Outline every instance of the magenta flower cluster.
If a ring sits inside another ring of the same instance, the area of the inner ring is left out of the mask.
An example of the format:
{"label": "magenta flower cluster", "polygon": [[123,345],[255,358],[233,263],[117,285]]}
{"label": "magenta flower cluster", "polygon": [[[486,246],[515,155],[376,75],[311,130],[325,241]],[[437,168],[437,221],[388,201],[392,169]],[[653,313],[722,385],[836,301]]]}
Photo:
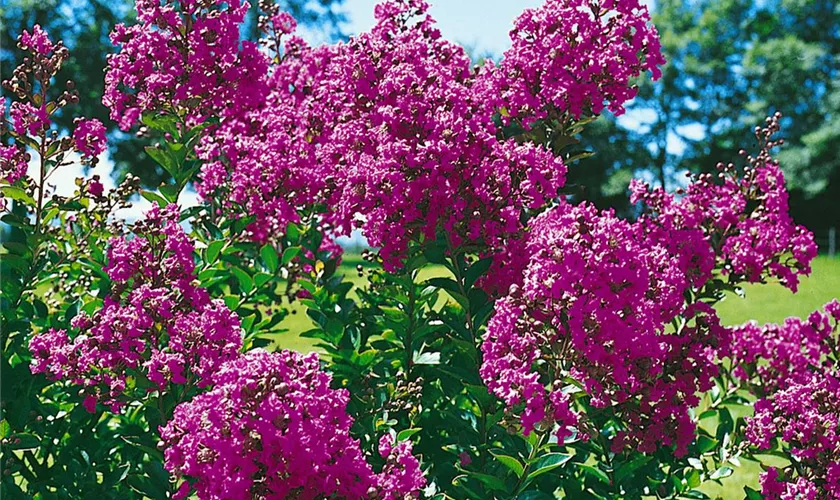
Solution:
{"label": "magenta flower cluster", "polygon": [[31,32],[24,30],[20,37],[20,48],[25,51],[29,51],[42,56],[47,56],[54,50],[55,45],[50,39],[47,33],[40,27],[42,26],[35,24]]}
{"label": "magenta flower cluster", "polygon": [[50,128],[51,121],[47,112],[45,103],[38,107],[26,102],[16,101],[11,104],[10,109],[10,114],[14,131],[19,135],[37,136],[43,133]]}
{"label": "magenta flower cluster", "polygon": [[98,401],[117,411],[121,409],[131,388],[127,386],[127,377],[142,377],[150,382],[148,390],[165,390],[170,384],[206,387],[211,376],[223,362],[237,356],[242,344],[238,317],[219,300],[211,300],[206,291],[194,284],[193,245],[179,224],[179,212],[175,204],[163,209],[154,208],[135,227],[136,236],[131,239],[119,238],[112,240],[105,269],[114,284],[102,307],[91,316],[80,312],[72,321],[74,333],[53,329],[32,338],[29,347],[33,357],[31,368],[33,373],[46,373],[50,378],[68,380],[80,387],[85,397],[84,404],[88,411],[94,412]]}
{"label": "magenta flower cluster", "polygon": [[741,379],[747,381],[755,380],[765,394],[771,394],[788,386],[792,383],[808,383],[815,373],[827,373],[834,369],[837,360],[832,358],[838,347],[836,335],[837,323],[840,319],[840,302],[834,300],[824,306],[824,311],[815,311],[805,320],[795,317],[787,318],[781,325],[769,324],[761,326],[754,322],[748,323],[734,329],[731,356],[735,367],[734,374]]}
{"label": "magenta flower cluster", "polygon": [[206,141],[200,193],[207,199],[224,199],[260,217],[253,231],[263,237],[266,228],[281,228],[296,218],[298,207],[320,202],[328,208],[322,219],[338,234],[361,228],[372,245],[379,246],[388,268],[397,267],[410,242],[434,238],[438,230],[447,230],[454,245],[481,242],[490,246],[521,229],[519,213],[545,205],[564,183],[566,169],[561,160],[539,146],[500,141],[493,118],[496,111],[481,94],[465,50],[442,39],[423,1],[390,1],[377,6],[377,25],[348,43],[311,49],[295,36],[286,41],[284,59],[273,68],[267,105],[226,123]]}
{"label": "magenta flower cluster", "polygon": [[594,3],[588,0],[567,0],[563,1],[548,1],[541,7],[527,10],[516,19],[511,34],[512,43],[498,67],[489,65],[481,75],[492,82],[487,85],[489,98],[511,118],[520,120],[524,126],[548,116],[559,117],[565,112],[576,118],[584,114],[600,114],[605,106],[616,115],[624,112],[623,104],[636,95],[636,88],[629,82],[643,72],[650,71],[655,80],[660,76],[659,66],[665,63],[656,29],[651,25],[647,8],[634,0],[608,0]]}
{"label": "magenta flower cluster", "polygon": [[401,499],[415,496],[425,484],[417,460],[412,456],[410,442],[394,443],[390,436],[383,437],[378,448],[386,464],[380,473],[375,473],[362,453],[358,442],[348,435],[352,420],[345,411],[349,396],[345,389],[330,389],[330,375],[320,370],[317,354],[303,355],[290,351],[270,353],[255,349],[222,366],[212,377],[213,388],[176,408],[173,418],[162,430],[167,469],[184,479],[175,498],[184,498],[194,489],[200,498],[232,500],[258,498],[362,498]]}
{"label": "magenta flower cluster", "polygon": [[[631,184],[632,200],[644,202],[650,213],[644,218],[652,238],[663,240],[674,249],[678,246],[681,260],[693,268],[692,272],[699,283],[707,278],[715,263],[735,281],[759,282],[767,278],[776,278],[793,291],[797,289],[799,276],[810,274],[810,263],[817,254],[817,247],[812,234],[802,226],[794,224],[789,214],[788,198],[783,174],[778,164],[771,160],[739,177],[722,171],[723,182],[715,183],[711,174],[702,174],[691,183],[680,197],[665,192],[660,188],[652,190],[642,182],[635,181]],[[714,244],[702,243],[714,234]]]}
{"label": "magenta flower cluster", "polygon": [[[449,233],[453,245],[483,245],[493,249],[521,230],[520,213],[547,205],[564,183],[566,168],[561,159],[537,145],[503,140],[495,118],[512,113],[544,116],[550,111],[599,112],[606,101],[617,113],[634,92],[629,79],[663,62],[646,10],[633,0],[606,1],[587,12],[578,3],[554,0],[520,18],[513,33],[514,46],[498,67],[490,64],[476,73],[463,49],[442,39],[422,0],[392,0],[376,6],[376,26],[346,43],[312,48],[292,34],[294,23],[287,15],[272,16],[270,34],[287,36],[282,57],[272,65],[248,43],[233,43],[233,26],[240,22],[242,6],[237,2],[200,8],[189,1],[179,12],[170,2],[137,5],[140,24],[114,32],[122,50],[111,60],[105,102],[124,128],[136,122],[142,110],[161,112],[174,105],[195,122],[213,114],[227,118],[206,137],[199,155],[205,161],[198,190],[206,200],[220,200],[221,209],[257,216],[248,236],[262,242],[298,218],[301,207],[323,206],[322,218],[330,233],[341,235],[360,227],[372,245],[380,247],[388,269],[397,267],[411,242],[434,238],[441,229]],[[191,29],[181,34],[186,19],[192,20]],[[217,85],[211,94],[205,90],[209,80]]]}
{"label": "magenta flower cluster", "polygon": [[803,384],[795,383],[777,392],[771,398],[759,400],[755,406],[755,416],[748,420],[747,437],[752,444],[760,449],[770,448],[772,440],[779,439],[785,442],[796,465],[784,469],[770,468],[761,475],[762,492],[768,500],[792,499],[834,500],[840,498],[840,379],[835,375],[825,374]]}
{"label": "magenta flower cluster", "polygon": [[[511,286],[509,294],[497,303],[496,311],[487,328],[482,349],[485,358],[480,372],[491,391],[511,406],[525,403],[521,419],[525,431],[558,423],[561,436],[579,420],[569,406],[569,388],[559,382],[569,376],[578,382],[596,408],[613,407],[629,426],[615,441],[616,450],[632,444],[642,451],[654,451],[659,444],[675,445],[681,454],[693,438],[694,429],[686,409],[697,403],[696,392],[708,390],[715,372],[715,352],[727,334],[719,325],[712,310],[700,303],[685,305],[684,294],[691,284],[666,246],[649,241],[641,224],[632,224],[586,204],[574,206],[563,203],[532,221],[524,255],[528,255],[522,282]],[[678,332],[666,333],[666,326],[680,314],[688,321]]]}
{"label": "magenta flower cluster", "polygon": [[18,180],[25,175],[27,168],[27,155],[23,149],[15,145],[0,146],[0,175],[4,181],[10,184],[14,184]]}
{"label": "magenta flower cluster", "polygon": [[794,290],[800,275],[808,273],[817,248],[810,233],[790,221],[783,178],[777,164],[769,162],[740,176],[731,168],[722,173],[719,184],[706,174],[695,178],[679,197],[637,182],[632,187],[634,200],[645,203],[646,212],[633,224],[587,205],[572,206],[564,202],[530,222],[528,234],[495,258],[506,265],[483,285],[490,290],[511,290],[498,304],[485,335],[482,375],[490,390],[512,407],[524,405],[521,420],[526,432],[540,425],[558,424],[562,435],[577,422],[564,394],[555,396],[561,404],[554,405],[552,395],[570,388],[556,385],[567,376],[577,381],[595,407],[613,407],[628,427],[613,440],[616,451],[631,445],[642,451],[654,451],[658,445],[675,445],[678,453],[684,453],[695,432],[687,409],[699,403],[695,394],[710,389],[718,370],[717,357],[729,354],[729,331],[721,326],[714,310],[705,303],[688,298],[697,296],[718,272],[737,282],[761,280],[773,276]]}
{"label": "magenta flower cluster", "polygon": [[840,324],[840,302],[834,300],[824,306],[823,311],[815,311],[805,320],[790,317],[781,325],[770,324],[760,327],[753,322],[734,329],[731,354],[736,376],[754,386],[762,397],[755,404],[755,415],[747,420],[746,438],[759,451],[771,448],[780,440],[797,464],[783,469],[769,468],[761,477],[762,490],[768,499],[840,499],[840,375],[837,354],[840,350],[838,331]]}
{"label": "magenta flower cluster", "polygon": [[103,103],[111,109],[111,117],[125,131],[139,120],[143,112],[167,112],[180,117],[180,111],[187,110],[186,119],[189,125],[200,123],[210,116],[221,116],[237,104],[262,101],[263,93],[255,89],[267,71],[267,59],[253,42],[240,41],[240,27],[249,6],[239,0],[219,1],[188,0],[137,0],[137,23],[131,26],[118,25],[111,35],[112,42],[120,47],[120,52],[109,56]]}
{"label": "magenta flower cluster", "polygon": [[93,119],[76,119],[73,135],[74,144],[77,151],[87,158],[94,158],[104,152],[107,147],[105,133],[106,131],[104,126],[99,120]]}

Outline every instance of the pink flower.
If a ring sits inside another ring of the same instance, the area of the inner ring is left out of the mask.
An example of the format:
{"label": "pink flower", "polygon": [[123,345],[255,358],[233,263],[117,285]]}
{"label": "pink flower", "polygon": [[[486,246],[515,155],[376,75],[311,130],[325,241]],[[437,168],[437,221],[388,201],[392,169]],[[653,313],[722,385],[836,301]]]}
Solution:
{"label": "pink flower", "polygon": [[0,177],[8,183],[13,184],[19,179],[25,175],[28,166],[27,155],[23,148],[14,145],[6,146],[0,145]]}
{"label": "pink flower", "polygon": [[162,209],[156,206],[135,227],[135,237],[130,240],[119,238],[112,240],[105,269],[114,284],[102,307],[91,316],[82,313],[72,320],[73,337],[63,330],[52,330],[32,337],[29,347],[32,357],[31,372],[47,374],[53,380],[65,379],[80,386],[86,396],[85,407],[90,411],[92,398],[117,411],[134,395],[126,392],[126,379],[139,372],[164,392],[170,384],[203,387],[209,384],[211,377],[225,361],[236,358],[242,345],[241,331],[238,317],[219,300],[211,300],[206,290],[195,286],[193,246],[178,222],[180,213],[174,204]]}
{"label": "pink flower", "polygon": [[48,34],[38,25],[36,23],[33,27],[31,32],[25,30],[20,34],[19,42],[23,50],[31,51],[43,56],[45,56],[52,52],[55,46],[49,38]]}
{"label": "pink flower", "polygon": [[46,104],[42,104],[40,108],[35,108],[32,104],[16,101],[11,104],[10,109],[10,114],[15,132],[20,135],[24,135],[37,136],[50,128],[51,121],[46,110]]}
{"label": "pink flower", "polygon": [[623,103],[635,96],[636,90],[630,82],[644,71],[650,71],[655,79],[661,75],[658,66],[664,64],[657,32],[651,24],[647,8],[635,0],[615,0],[592,2],[585,0],[548,0],[540,7],[526,10],[515,21],[511,34],[512,45],[498,66],[488,64],[481,74],[487,98],[495,102],[497,107],[505,109],[504,120],[518,119],[526,126],[549,115],[556,116],[567,111],[575,118],[585,114],[600,114],[605,106],[616,115],[624,112]]}
{"label": "pink flower", "polygon": [[[271,353],[257,349],[226,363],[212,374],[212,389],[175,408],[173,419],[160,431],[165,445],[165,467],[176,476],[185,476],[194,480],[193,487],[201,499],[249,499],[256,495],[268,498],[286,498],[293,494],[307,498],[366,498],[370,495],[395,500],[417,492],[426,484],[408,442],[394,443],[389,434],[381,438],[379,450],[386,463],[381,473],[375,473],[365,460],[358,443],[349,433],[352,420],[345,411],[349,396],[345,389],[330,389],[330,376],[320,370],[317,354],[303,355],[290,351]],[[186,488],[178,493],[185,496],[190,492]]]}
{"label": "pink flower", "polygon": [[99,120],[93,119],[77,119],[75,122],[75,128],[73,133],[73,137],[76,150],[84,156],[90,158],[96,157],[106,150],[105,127]]}
{"label": "pink flower", "polygon": [[840,381],[834,375],[814,376],[811,381],[803,384],[795,383],[758,402],[755,416],[747,419],[747,439],[760,448],[767,448],[773,438],[783,441],[793,460],[799,462],[795,477],[793,466],[781,471],[775,468],[768,469],[761,477],[762,493],[769,499],[793,500],[801,498],[827,500],[840,497],[840,484],[837,464],[840,464]]}
{"label": "pink flower", "polygon": [[[526,434],[539,425],[559,424],[559,437],[565,437],[578,422],[577,414],[559,379],[550,392],[545,386],[546,374],[567,372],[584,386],[594,407],[609,407],[626,419],[627,429],[619,434],[618,441],[643,451],[654,451],[659,445],[675,445],[677,453],[684,453],[695,432],[687,411],[697,402],[695,394],[710,388],[717,369],[712,352],[725,342],[727,333],[719,324],[713,310],[701,303],[685,304],[685,293],[693,284],[668,247],[648,238],[641,225],[619,220],[611,212],[600,212],[586,204],[575,206],[562,202],[557,206],[532,220],[528,240],[520,251],[529,256],[518,283],[510,287],[509,295],[498,301],[484,337],[481,374],[489,389],[511,407],[524,406],[520,418]],[[679,333],[667,332],[667,325],[679,315],[688,320]],[[639,420],[638,411],[647,416]]]}
{"label": "pink flower", "polygon": [[119,123],[120,129],[127,130],[139,119],[142,113],[184,114],[190,126],[204,122],[207,118],[236,112],[243,107],[255,107],[263,103],[265,98],[265,78],[268,72],[268,60],[253,42],[240,42],[239,29],[249,5],[240,1],[184,2],[166,0],[162,2],[137,1],[137,24],[131,26],[117,25],[111,35],[112,42],[120,47],[119,52],[109,56],[103,103],[111,109],[111,118]]}
{"label": "pink flower", "polygon": [[97,180],[92,180],[88,185],[88,193],[95,197],[101,197],[104,192],[104,187],[102,183]]}

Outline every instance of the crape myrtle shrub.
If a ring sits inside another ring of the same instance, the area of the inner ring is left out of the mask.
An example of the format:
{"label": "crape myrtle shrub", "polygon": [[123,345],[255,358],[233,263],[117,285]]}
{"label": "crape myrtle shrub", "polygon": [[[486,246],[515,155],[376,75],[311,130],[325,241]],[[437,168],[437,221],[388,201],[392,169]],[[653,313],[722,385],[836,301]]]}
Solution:
{"label": "crape myrtle shrub", "polygon": [[[664,60],[646,8],[633,0],[551,0],[515,19],[510,48],[501,59],[473,67],[463,48],[443,39],[422,0],[390,0],[376,6],[374,28],[343,43],[310,48],[295,32],[295,20],[264,0],[260,44],[239,41],[246,4],[237,0],[140,0],[135,24],[115,28],[103,100],[122,129],[138,127],[159,141],[147,151],[173,178],[157,191],[141,191],[135,178],[107,191],[93,169],[70,196],[57,196],[49,179],[55,171],[78,161],[92,169],[106,146],[102,123],[79,117],[70,136],[60,134],[51,117],[72,111],[79,90],[54,80],[68,51],[36,26],[20,35],[18,44],[29,55],[6,81],[0,159],[4,236],[2,260],[3,417],[0,421],[2,493],[7,498],[522,498],[704,498],[704,482],[724,482],[744,460],[760,461],[764,471],[743,489],[745,498],[840,498],[840,374],[837,370],[840,303],[782,325],[722,327],[713,305],[744,283],[777,281],[794,291],[816,253],[813,236],[790,219],[784,177],[771,153],[778,144],[779,115],[755,129],[755,150],[672,193],[636,181],[628,187],[641,215],[632,222],[563,195],[565,175],[579,157],[566,150],[604,109],[619,115],[644,73],[656,78]],[[304,355],[273,347],[293,300],[306,310],[321,355]],[[356,289],[336,271],[342,255],[335,238],[358,228],[376,248],[357,269],[367,282]],[[153,206],[129,225],[117,214],[140,194]],[[178,198],[191,185],[203,203],[183,209]]]}

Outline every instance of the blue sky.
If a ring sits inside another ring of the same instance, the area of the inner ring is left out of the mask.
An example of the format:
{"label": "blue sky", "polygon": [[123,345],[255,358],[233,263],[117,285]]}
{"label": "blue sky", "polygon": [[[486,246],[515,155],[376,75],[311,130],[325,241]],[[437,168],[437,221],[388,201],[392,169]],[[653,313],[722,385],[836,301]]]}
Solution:
{"label": "blue sky", "polygon": [[[430,13],[437,21],[442,34],[448,39],[474,49],[481,54],[487,52],[500,56],[509,46],[509,32],[513,25],[513,21],[524,9],[540,6],[542,0],[429,0],[432,5]],[[367,30],[374,24],[373,9],[378,0],[345,0],[344,9],[349,19],[346,31],[353,34]]]}

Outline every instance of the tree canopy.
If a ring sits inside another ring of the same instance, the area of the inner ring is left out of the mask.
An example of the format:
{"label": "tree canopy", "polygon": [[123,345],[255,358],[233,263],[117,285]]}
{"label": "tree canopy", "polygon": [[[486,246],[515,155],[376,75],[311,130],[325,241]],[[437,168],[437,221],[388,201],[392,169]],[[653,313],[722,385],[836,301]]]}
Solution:
{"label": "tree canopy", "polygon": [[[627,109],[633,125],[622,128],[612,117],[603,117],[594,134],[588,134],[586,146],[597,154],[570,170],[571,181],[579,183],[584,194],[600,205],[619,203],[610,186],[624,186],[631,165],[645,165],[655,181],[673,187],[682,182],[678,175],[684,171],[711,171],[718,161],[734,160],[742,144],[755,143],[753,129],[766,115],[782,112],[782,134],[786,144],[777,152],[791,192],[792,216],[819,233],[840,223],[840,212],[835,205],[840,197],[840,162],[835,145],[840,137],[840,4],[832,0],[657,0],[652,18],[660,33],[667,64],[659,81],[640,80],[639,96]],[[648,148],[633,147],[623,141],[630,135],[639,137]],[[615,208],[624,212],[630,207],[618,204]]]}

